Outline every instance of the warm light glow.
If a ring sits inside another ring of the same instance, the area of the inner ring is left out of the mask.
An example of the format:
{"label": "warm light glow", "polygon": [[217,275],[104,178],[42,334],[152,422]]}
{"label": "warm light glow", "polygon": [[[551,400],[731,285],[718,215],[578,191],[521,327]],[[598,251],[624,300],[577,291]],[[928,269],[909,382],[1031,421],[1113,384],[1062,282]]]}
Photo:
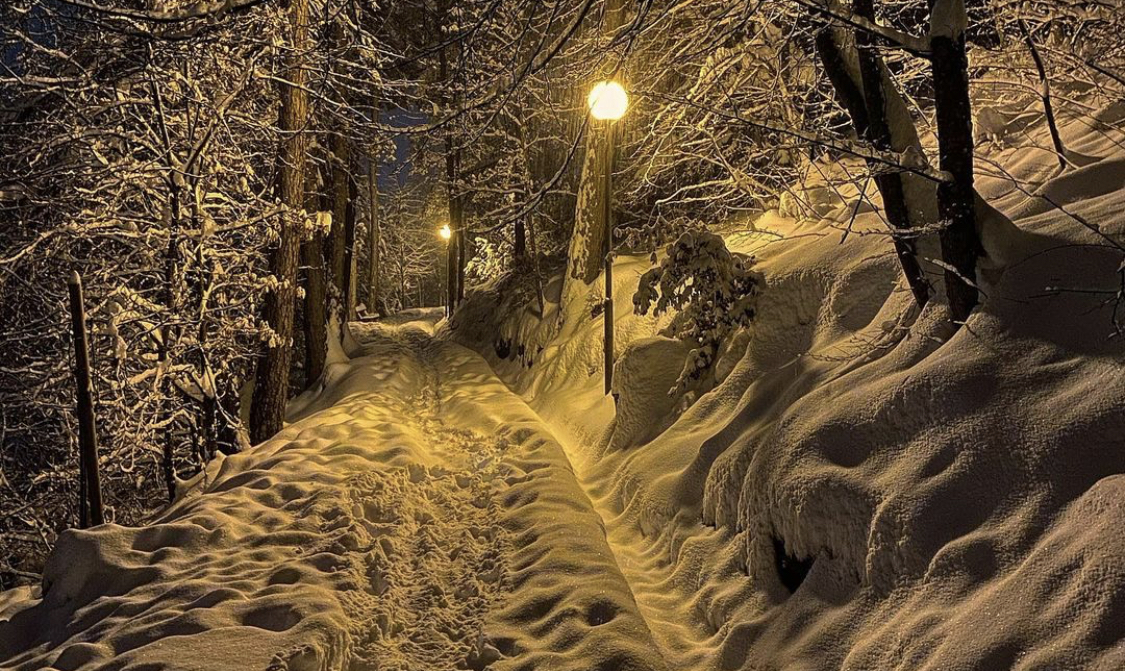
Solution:
{"label": "warm light glow", "polygon": [[445,224],[440,228],[439,233],[442,239],[447,241],[451,239],[452,231],[449,225]]}
{"label": "warm light glow", "polygon": [[603,81],[595,85],[588,97],[588,105],[593,118],[600,120],[616,120],[621,118],[625,113],[628,107],[628,97],[623,87],[617,81]]}

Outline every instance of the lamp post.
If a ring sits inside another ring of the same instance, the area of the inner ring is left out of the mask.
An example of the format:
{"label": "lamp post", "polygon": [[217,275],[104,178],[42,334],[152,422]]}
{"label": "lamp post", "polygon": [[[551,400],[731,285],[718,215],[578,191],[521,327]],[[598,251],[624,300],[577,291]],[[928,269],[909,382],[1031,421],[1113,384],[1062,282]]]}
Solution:
{"label": "lamp post", "polygon": [[609,394],[611,390],[614,355],[614,326],[612,248],[613,227],[612,212],[613,185],[612,180],[616,136],[616,121],[623,117],[628,108],[628,96],[619,82],[611,81],[601,81],[592,88],[587,100],[591,116],[605,125],[605,137],[603,163],[603,193],[602,202],[605,233],[603,247],[605,283],[605,300],[603,308],[604,328],[604,358],[605,362],[604,393]]}
{"label": "lamp post", "polygon": [[[448,274],[449,270],[450,241],[452,237],[452,231],[448,223],[442,226],[438,232],[445,245],[446,254],[445,255],[445,279],[447,285],[449,280]],[[447,316],[450,316],[450,310],[451,306],[447,304],[445,307]],[[441,293],[447,293],[444,286]]]}

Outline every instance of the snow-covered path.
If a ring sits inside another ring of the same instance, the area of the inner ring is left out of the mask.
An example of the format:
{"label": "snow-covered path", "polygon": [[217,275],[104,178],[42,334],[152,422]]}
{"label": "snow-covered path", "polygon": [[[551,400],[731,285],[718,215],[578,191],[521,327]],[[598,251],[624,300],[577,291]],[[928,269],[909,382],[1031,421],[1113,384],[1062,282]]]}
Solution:
{"label": "snow-covered path", "polygon": [[212,463],[183,496],[148,527],[108,526],[64,533],[46,571],[43,599],[10,597],[0,604],[0,667],[17,669],[166,668],[188,669],[491,669],[603,671],[685,668],[664,655],[681,630],[680,608],[650,598],[660,579],[639,583],[643,559],[609,543],[600,514],[580,483],[562,445],[530,407],[502,383],[478,354],[431,336],[426,321],[393,326],[367,327],[362,355],[330,367],[324,384],[294,401],[290,424],[274,438],[244,453]]}
{"label": "snow-covered path", "polygon": [[[477,354],[461,346],[432,338],[418,322],[395,328],[376,327],[361,335],[370,357],[377,358],[392,350],[415,361],[426,371],[423,395],[432,397],[437,421],[464,437],[460,448],[467,454],[486,452],[489,442],[498,440],[499,471],[514,474],[496,482],[502,510],[500,526],[507,539],[505,561],[511,572],[483,625],[487,645],[494,645],[505,658],[496,660],[495,668],[653,669],[684,668],[674,651],[687,645],[682,632],[692,630],[684,619],[685,603],[653,599],[661,581],[629,546],[614,546],[603,525],[613,512],[597,507],[573,466],[564,444],[520,397],[510,391]],[[495,653],[470,650],[466,666],[488,661]]]}

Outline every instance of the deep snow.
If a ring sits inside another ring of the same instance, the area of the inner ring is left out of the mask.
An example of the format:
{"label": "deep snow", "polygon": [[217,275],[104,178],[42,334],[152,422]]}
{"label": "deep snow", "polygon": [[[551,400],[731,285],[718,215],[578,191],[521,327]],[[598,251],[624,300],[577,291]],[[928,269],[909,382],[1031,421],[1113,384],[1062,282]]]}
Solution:
{"label": "deep snow", "polygon": [[[619,360],[613,398],[601,394],[601,320],[591,317],[599,286],[560,306],[559,278],[547,287],[548,308],[541,316],[530,293],[499,284],[476,291],[450,326],[431,310],[355,330],[363,349],[332,363],[322,384],[294,401],[286,430],[243,454],[214,461],[168,510],[141,529],[111,525],[63,534],[44,574],[44,593],[23,589],[0,593],[0,667],[22,669],[510,669],[514,670],[751,669],[1117,669],[1125,667],[1125,338],[1114,337],[1112,298],[1122,260],[1074,217],[1122,239],[1125,190],[1120,164],[1125,138],[1082,121],[1065,126],[1067,146],[1089,164],[1055,178],[1052,154],[1028,146],[998,147],[988,155],[1056,205],[1014,188],[1002,175],[979,180],[981,193],[1020,227],[994,240],[983,305],[955,335],[941,303],[915,309],[876,214],[863,211],[839,244],[854,207],[822,187],[812,220],[772,213],[729,226],[728,245],[756,256],[765,281],[754,325],[727,347],[700,398],[667,396],[687,348],[659,336],[662,321],[630,314],[632,291],[648,257],[622,257],[615,266]],[[778,570],[812,563],[802,582]],[[1102,120],[1121,121],[1125,105],[1102,109]],[[1003,138],[1003,114],[989,131]]]}
{"label": "deep snow", "polygon": [[[1032,145],[993,148],[982,161],[981,195],[1016,223],[985,232],[989,255],[982,268],[983,305],[955,335],[940,301],[917,311],[875,214],[860,213],[844,245],[840,243],[855,206],[822,187],[817,219],[794,220],[772,212],[727,231],[728,245],[756,256],[765,279],[756,321],[715,370],[716,387],[677,416],[692,398],[671,402],[660,394],[676,376],[684,351],[654,336],[661,325],[629,314],[631,291],[648,260],[623,258],[615,268],[619,343],[614,402],[600,394],[600,323],[585,318],[600,292],[540,319],[533,307],[512,306],[503,287],[487,289],[459,316],[458,338],[479,348],[497,370],[572,446],[572,458],[606,516],[611,543],[646,559],[641,572],[659,580],[660,609],[705,625],[705,637],[652,626],[675,669],[1125,669],[1125,342],[1113,325],[1123,254],[1087,228],[1090,224],[1121,241],[1125,235],[1125,184],[1120,166],[1123,135],[1098,122],[1119,123],[1125,114],[1120,102],[1064,127],[1067,147],[1085,163],[1060,176],[1054,155]],[[783,585],[778,564],[811,561],[811,570],[794,594]],[[1015,188],[1009,175],[1034,188]]]}

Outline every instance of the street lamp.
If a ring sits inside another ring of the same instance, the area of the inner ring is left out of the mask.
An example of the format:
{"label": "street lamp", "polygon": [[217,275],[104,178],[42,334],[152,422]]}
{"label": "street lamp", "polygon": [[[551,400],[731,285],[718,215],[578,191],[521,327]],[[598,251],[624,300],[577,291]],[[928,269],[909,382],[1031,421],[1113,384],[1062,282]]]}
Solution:
{"label": "street lamp", "polygon": [[[444,266],[445,267],[446,283],[448,283],[449,260],[449,256],[451,252],[451,246],[449,243],[452,237],[452,230],[448,223],[442,225],[438,232],[440,237],[445,244],[446,256]],[[451,306],[447,304],[446,307],[446,315],[450,317],[450,310]],[[444,290],[439,293],[445,293]]]}
{"label": "street lamp", "polygon": [[605,139],[602,158],[603,170],[603,191],[602,200],[604,227],[604,248],[605,300],[603,312],[604,324],[604,393],[609,394],[611,390],[614,355],[614,330],[612,244],[613,231],[612,210],[613,185],[612,180],[616,135],[616,121],[623,117],[629,106],[628,95],[620,83],[611,80],[597,83],[590,92],[587,101],[592,118],[605,123]]}
{"label": "street lamp", "polygon": [[616,121],[624,115],[628,107],[628,96],[621,84],[615,81],[604,81],[594,85],[587,99],[591,114],[595,119],[605,121]]}

